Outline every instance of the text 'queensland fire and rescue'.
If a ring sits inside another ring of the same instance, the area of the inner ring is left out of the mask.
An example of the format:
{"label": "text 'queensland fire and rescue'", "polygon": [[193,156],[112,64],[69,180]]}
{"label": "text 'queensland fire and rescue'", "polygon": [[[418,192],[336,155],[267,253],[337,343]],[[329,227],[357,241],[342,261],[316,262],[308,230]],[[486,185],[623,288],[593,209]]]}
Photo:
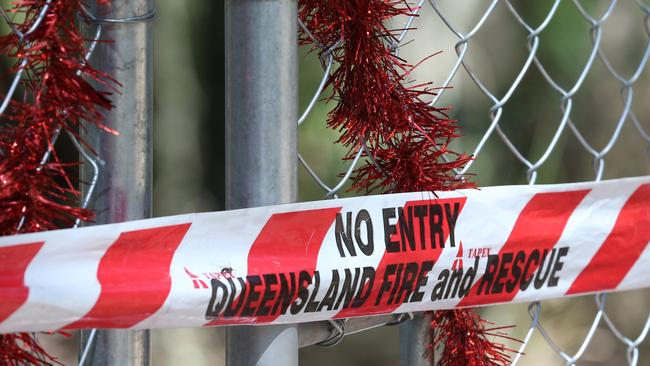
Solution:
{"label": "text 'queensland fire and rescue'", "polygon": [[[569,251],[568,247],[536,249],[534,245],[527,249],[490,253],[490,248],[482,248],[475,242],[465,259],[466,266],[462,265],[463,251],[459,249],[458,256],[461,264],[437,263],[443,248],[462,248],[462,238],[457,237],[455,230],[465,199],[441,199],[409,202],[403,207],[383,207],[374,222],[369,210],[363,209],[353,212],[338,212],[334,220],[333,238],[324,238],[324,245],[335,245],[340,258],[352,258],[373,255],[379,248],[383,256],[377,266],[363,266],[329,270],[324,273],[314,268],[288,268],[284,272],[252,274],[239,277],[234,273],[211,279],[212,293],[205,316],[210,320],[261,317],[273,318],[281,315],[330,311],[339,311],[340,316],[351,315],[361,308],[367,313],[387,313],[404,303],[425,302],[472,297],[512,295],[520,291],[557,286],[565,258]],[[484,273],[478,276],[479,268],[484,268]],[[378,229],[384,235],[374,235]],[[428,276],[433,270],[438,276]]]}

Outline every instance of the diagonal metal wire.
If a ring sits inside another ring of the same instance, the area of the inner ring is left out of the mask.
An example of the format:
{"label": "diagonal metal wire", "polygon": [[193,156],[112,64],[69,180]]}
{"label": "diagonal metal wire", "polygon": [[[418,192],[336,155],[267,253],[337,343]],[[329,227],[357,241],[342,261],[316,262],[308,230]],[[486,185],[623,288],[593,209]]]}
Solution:
{"label": "diagonal metal wire", "polygon": [[[313,109],[320,97],[328,81],[333,63],[332,51],[338,46],[341,41],[329,46],[324,45],[317,39],[313,35],[303,22],[299,18],[298,22],[300,27],[322,51],[320,57],[321,64],[324,72],[320,82],[310,101],[298,121],[299,128],[303,124]],[[339,198],[338,194],[348,181],[358,164],[366,149],[365,138],[361,137],[359,141],[359,146],[356,150],[354,157],[336,184],[332,187],[328,186],[324,181],[300,153],[298,155],[299,161],[318,186],[325,191],[324,198]],[[399,52],[399,44],[403,41],[410,30],[414,20],[418,15],[426,0],[420,0],[413,8],[411,15],[407,16],[405,24],[393,44],[387,45],[396,56]],[[376,164],[372,159],[371,154],[367,154],[368,158]]]}
{"label": "diagonal metal wire", "polygon": [[[80,207],[87,208],[92,197],[99,178],[100,170],[101,158],[87,151],[72,132],[66,131],[70,139],[82,158],[87,163],[91,165],[93,172],[92,177],[85,194],[81,201]],[[10,18],[4,8],[0,7],[0,16],[6,23],[13,33],[17,35],[20,43],[25,42],[25,37],[37,30],[41,25],[46,16],[51,4],[51,0],[46,0],[40,11],[26,32],[21,32],[15,24],[12,18]],[[0,104],[0,116],[4,114],[12,99],[20,83],[24,76],[24,71],[28,61],[26,57],[19,61],[19,66],[6,93],[4,98]],[[47,164],[60,137],[62,131],[62,127],[58,125],[42,157],[37,169],[40,170]],[[84,58],[86,62],[90,59],[102,34],[102,25],[98,23],[95,27],[95,32],[90,42]],[[93,329],[86,345],[82,352],[79,365],[83,365],[87,357],[93,342],[96,331],[97,330]],[[25,216],[21,216],[17,228],[18,232],[25,223]],[[81,220],[77,219],[72,227],[77,227],[81,224]],[[78,76],[82,71],[77,71]]]}
{"label": "diagonal metal wire", "polygon": [[[81,208],[87,208],[94,193],[100,177],[101,167],[104,163],[101,157],[87,150],[72,131],[66,131],[72,143],[85,163],[89,164],[92,168],[91,180],[86,183],[87,187],[80,203]],[[95,31],[90,41],[84,58],[85,62],[89,62],[102,35],[103,23],[129,23],[147,21],[155,16],[155,10],[140,16],[121,19],[99,19],[82,6],[82,13],[78,16],[94,26]],[[21,32],[4,9],[0,7],[0,16],[14,33],[18,36],[19,42],[25,42],[25,37],[38,29],[46,17],[52,0],[46,0],[39,13],[25,33]],[[5,112],[19,85],[24,76],[24,71],[28,60],[24,58],[19,61],[19,66],[6,93],[4,98],[0,104],[0,116]],[[42,169],[48,162],[60,137],[63,127],[58,125],[41,159],[38,169]],[[96,338],[97,329],[92,329],[80,355],[79,366],[83,366],[87,360]],[[25,216],[22,216],[17,226],[18,231],[25,223]],[[72,227],[76,228],[81,224],[81,220],[77,219]],[[81,69],[76,74],[81,75]]]}

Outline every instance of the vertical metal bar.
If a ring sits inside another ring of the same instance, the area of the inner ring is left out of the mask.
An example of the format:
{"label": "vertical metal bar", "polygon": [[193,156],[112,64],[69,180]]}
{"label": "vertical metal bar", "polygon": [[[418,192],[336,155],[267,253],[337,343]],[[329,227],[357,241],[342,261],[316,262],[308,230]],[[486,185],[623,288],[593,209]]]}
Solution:
{"label": "vertical metal bar", "polygon": [[431,342],[431,324],[432,318],[431,313],[417,313],[413,319],[407,321],[400,325],[400,366],[430,366],[434,365],[434,355],[432,351],[428,349]]}
{"label": "vertical metal bar", "polygon": [[[297,13],[296,0],[227,0],[226,5],[226,205],[228,209],[294,202],[297,198]],[[228,366],[269,365],[298,365],[298,336],[297,327],[293,325],[256,327],[250,326],[228,327],[226,361]]]}
{"label": "vertical metal bar", "polygon": [[[152,119],[152,28],[145,15],[154,13],[154,0],[113,0],[110,7],[95,11],[96,17],[108,20],[100,22],[103,28],[103,39],[111,41],[99,43],[91,61],[95,67],[111,76],[121,84],[120,93],[115,93],[110,97],[115,107],[106,114],[105,125],[120,132],[118,137],[91,127],[84,134],[84,138],[95,150],[102,161],[98,183],[90,207],[96,211],[96,223],[111,223],[150,217],[152,209],[152,146],[151,141]],[[144,366],[149,365],[149,332],[145,330],[134,331],[126,330],[99,330],[96,335],[86,365],[100,366],[107,365]],[[89,164],[83,164],[81,174],[88,182],[93,172]]]}

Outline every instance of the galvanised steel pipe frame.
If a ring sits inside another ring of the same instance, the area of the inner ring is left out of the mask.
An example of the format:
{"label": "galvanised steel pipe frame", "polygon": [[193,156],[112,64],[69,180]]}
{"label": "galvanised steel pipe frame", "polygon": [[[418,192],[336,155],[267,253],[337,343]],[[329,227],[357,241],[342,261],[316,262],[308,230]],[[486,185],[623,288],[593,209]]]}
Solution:
{"label": "galvanised steel pipe frame", "polygon": [[[113,0],[110,9],[102,8],[102,11],[93,11],[102,29],[102,39],[112,41],[99,43],[90,61],[96,68],[107,73],[121,84],[120,93],[115,93],[110,97],[115,107],[106,114],[105,125],[118,131],[120,135],[115,136],[91,127],[84,133],[84,138],[97,153],[101,161],[98,181],[89,207],[96,211],[96,223],[103,224],[152,217],[152,110],[153,105],[152,74],[153,60],[152,25],[150,21],[154,13],[154,0]],[[99,330],[94,338],[85,365],[102,366],[145,366],[149,364],[149,330]],[[82,164],[81,175],[86,182],[90,182],[93,174],[92,164]],[[89,34],[94,35],[95,27],[91,25]],[[86,347],[83,340],[81,350]]]}
{"label": "galvanised steel pipe frame", "polygon": [[[227,0],[226,5],[226,203],[227,209],[232,209],[295,202],[297,198],[297,89],[298,73],[297,50],[297,0]],[[240,326],[226,328],[226,362],[228,366],[273,365],[297,366],[299,341],[297,325],[275,325],[271,326]]]}
{"label": "galvanised steel pipe frame", "polygon": [[[297,15],[296,0],[227,0],[226,8],[226,207],[232,209],[294,202],[297,198],[297,97],[298,87],[297,36]],[[275,365],[298,366],[298,348],[326,341],[332,337],[332,328],[327,321],[300,325],[242,326],[227,328],[227,342],[226,362],[228,366]],[[433,359],[425,352],[430,336],[430,318],[419,314],[401,326],[401,366],[430,366]],[[347,320],[346,335],[388,323],[396,316],[385,316]]]}

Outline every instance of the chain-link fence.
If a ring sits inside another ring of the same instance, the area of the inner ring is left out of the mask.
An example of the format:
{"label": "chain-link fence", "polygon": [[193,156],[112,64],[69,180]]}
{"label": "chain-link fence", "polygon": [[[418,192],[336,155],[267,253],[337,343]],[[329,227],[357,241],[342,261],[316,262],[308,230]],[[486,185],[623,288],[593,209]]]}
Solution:
{"label": "chain-link fence", "polygon": [[[0,6],[0,14],[10,32],[14,33],[18,39],[18,44],[23,44],[24,49],[30,49],[29,36],[40,28],[50,8],[51,0],[46,0],[37,15],[34,19],[20,19],[20,12],[13,11],[9,12]],[[92,179],[87,182],[87,187],[80,203],[80,208],[87,208],[92,197],[99,177],[101,157],[97,156],[87,150],[72,131],[65,131],[68,137],[84,163],[92,168]],[[28,58],[25,57],[16,61],[16,71],[10,80],[9,87],[5,93],[0,106],[0,116],[5,115],[13,97],[25,100],[35,97],[31,95],[27,95],[27,91],[21,88],[21,84],[26,76]],[[84,57],[86,62],[90,59],[102,35],[102,23],[94,22],[97,18],[84,8],[84,13],[80,15],[80,19],[85,19],[93,26],[92,37],[89,41],[86,53]],[[39,170],[49,163],[51,159],[56,157],[53,153],[60,138],[63,127],[57,125],[47,148],[44,152],[40,161]],[[20,232],[25,222],[25,216],[22,216],[15,231]],[[21,32],[19,28],[20,24],[29,25],[27,31]],[[73,227],[77,227],[82,223],[77,219]],[[24,94],[16,97],[16,92]],[[76,75],[82,74],[80,69]],[[10,121],[12,117],[4,118]]]}
{"label": "chain-link fence", "polygon": [[[111,81],[100,81],[105,75],[93,78],[86,63],[98,63],[90,60],[104,42],[104,54],[106,51],[106,29],[112,30],[114,35],[137,28],[139,34],[125,41],[112,43],[109,52],[121,58],[117,63],[112,57],[100,56],[102,63],[98,70],[119,80],[120,91],[112,96],[113,111],[103,110],[96,115],[89,113],[84,117],[91,120],[80,126],[68,122],[69,109],[52,106],[45,116],[48,122],[39,133],[50,136],[44,145],[37,172],[45,171],[53,166],[60,170],[59,175],[69,189],[66,194],[77,190],[76,167],[81,166],[80,188],[81,194],[79,205],[81,209],[92,208],[97,212],[96,221],[100,223],[146,217],[150,215],[151,173],[150,148],[148,144],[151,116],[147,109],[151,106],[151,77],[146,71],[151,64],[147,57],[151,48],[145,46],[151,35],[145,30],[154,15],[154,10],[131,16],[132,7],[148,3],[113,1],[117,11],[99,11],[106,17],[93,15],[96,4],[88,4],[92,9],[80,4],[43,0],[34,2],[1,2],[0,15],[4,21],[4,34],[15,35],[15,48],[7,47],[4,67],[15,72],[8,79],[0,108],[3,123],[11,126],[21,122],[14,119],[16,107],[11,108],[13,100],[38,107],[40,90],[35,85],[47,88],[47,78],[52,76],[43,71],[49,63],[45,41],[39,38],[46,32],[44,26],[51,32],[67,33],[57,36],[74,38],[76,33],[58,28],[69,26],[61,16],[67,10],[74,9],[77,22],[85,35],[82,60],[73,60],[76,50],[70,50],[70,63],[79,65],[75,74],[93,82],[103,91],[112,87]],[[101,330],[94,329],[87,331],[79,356],[79,366],[101,359],[111,364],[111,357],[100,350],[93,354],[97,338],[104,337]],[[116,182],[114,178],[139,181],[141,189],[128,202],[121,207],[113,207],[109,190],[97,191],[110,186],[122,189],[126,186]],[[93,125],[92,118],[100,119],[104,117],[103,124],[123,135],[120,140],[139,151],[130,154],[117,146],[112,150],[101,136],[115,137],[102,128]],[[117,359],[124,361],[146,356],[142,348],[148,349],[148,345],[137,344],[126,352],[115,347]],[[24,213],[15,229],[17,233],[25,230],[28,219]],[[112,113],[130,114],[132,118],[116,118]],[[138,77],[131,77],[136,68],[145,73]],[[134,339],[146,334],[139,331],[130,337]],[[110,340],[104,343],[114,346],[121,341]],[[82,220],[79,216],[72,226],[78,227]],[[145,45],[136,52],[138,41]],[[22,121],[35,124],[39,121]],[[129,346],[125,340],[123,347]],[[139,83],[135,89],[133,83]],[[3,151],[0,156],[6,158]],[[27,212],[26,206],[21,212]]]}
{"label": "chain-link fence", "polygon": [[[413,4],[419,16],[396,20],[395,28],[404,28],[394,51],[414,62],[439,50],[444,52],[415,71],[414,78],[443,87],[431,103],[439,106],[454,105],[452,116],[459,119],[465,136],[458,140],[456,150],[475,154],[475,160],[458,173],[476,173],[475,179],[480,185],[535,183],[588,180],[647,174],[650,161],[648,154],[650,110],[644,103],[650,96],[650,80],[646,71],[650,52],[650,6],[638,0],[589,3],[577,1],[432,1]],[[483,310],[487,318],[501,324],[517,324],[514,337],[523,340],[521,344],[511,343],[521,351],[512,360],[521,364],[575,363],[594,364],[644,364],[641,345],[650,327],[648,312],[650,301],[647,291],[634,292],[529,304],[496,306]],[[298,122],[301,133],[301,163],[311,182],[302,179],[302,196],[335,198],[345,193],[352,172],[363,158],[361,149],[350,162],[340,162],[345,152],[324,145],[336,139],[336,131],[325,132],[323,117],[329,106],[322,98],[328,76],[335,66],[328,51],[334,45],[320,45],[324,52],[317,62],[323,67],[322,78],[312,85],[301,82],[301,92],[305,94],[314,89]],[[72,142],[93,173],[82,202],[85,208],[89,201],[98,178],[101,159],[90,154],[70,135]],[[21,33],[15,26],[14,14],[1,13],[10,31],[26,42],[30,33],[41,26],[50,1],[46,1],[42,11],[29,30]],[[5,112],[11,98],[20,93],[21,67],[8,85],[8,90],[0,108],[0,114]],[[47,162],[59,137],[58,129],[48,151],[44,152],[42,164]],[[93,44],[101,37],[101,23],[96,23]]]}
{"label": "chain-link fence", "polygon": [[[63,126],[58,125],[55,129],[47,148],[43,153],[40,163],[37,169],[41,170],[54,159],[54,163],[61,163],[59,156],[53,152],[61,140],[61,132],[66,133],[72,145],[76,150],[84,163],[92,169],[92,177],[88,182],[80,204],[80,208],[87,208],[92,198],[99,179],[101,158],[87,150],[72,131],[67,130],[63,132]],[[17,36],[19,45],[28,50],[30,49],[30,35],[43,26],[43,22],[50,9],[51,1],[46,0],[37,15],[34,19],[21,19],[19,12],[0,7],[0,13],[8,30]],[[28,91],[22,87],[25,78],[29,78],[27,74],[28,66],[28,58],[24,57],[15,61],[17,66],[16,71],[10,80],[9,87],[5,93],[0,106],[0,115],[6,121],[11,121],[13,117],[5,115],[13,97],[28,100],[35,96],[28,95]],[[88,48],[84,58],[86,62],[91,58],[102,34],[102,23],[96,23],[93,37],[89,42]],[[84,364],[88,356],[89,347],[85,347],[81,352],[80,365]],[[15,231],[20,233],[25,223],[26,215],[22,215]],[[96,329],[90,330],[88,346],[92,344],[96,334]],[[91,21],[96,18],[86,10],[82,15]],[[21,25],[28,25],[27,31],[20,32]],[[81,224],[81,220],[77,219],[72,227],[77,227]],[[76,75],[82,74],[80,69]],[[23,96],[16,95],[17,93]]]}
{"label": "chain-link fence", "polygon": [[[648,174],[650,165],[648,150],[650,112],[644,102],[650,97],[650,80],[646,71],[650,54],[650,6],[638,0],[590,2],[570,1],[421,1],[411,4],[416,15],[393,21],[392,29],[403,29],[397,37],[399,44],[386,44],[413,64],[438,51],[443,52],[415,70],[413,78],[420,82],[432,81],[439,90],[429,103],[439,107],[453,105],[451,116],[458,119],[465,136],[458,139],[454,150],[473,154],[474,159],[457,174],[473,173],[478,185],[571,182]],[[627,293],[518,305],[503,305],[482,310],[487,318],[503,324],[517,324],[513,336],[523,341],[508,344],[519,352],[513,356],[512,364],[624,364],[643,364],[639,348],[650,328],[648,291]],[[343,166],[336,162],[346,153],[340,148],[327,147],[336,139],[336,132],[324,131],[324,117],[331,106],[324,98],[329,92],[324,89],[334,66],[330,51],[337,45],[323,44],[312,37],[312,41],[322,50],[319,62],[323,71],[318,82],[301,80],[301,93],[316,89],[303,103],[305,108],[298,122],[301,134],[299,159],[304,169],[301,185],[302,196],[333,198],[346,193],[350,177],[363,158],[363,147]],[[301,23],[304,32],[310,36],[309,30]]]}

